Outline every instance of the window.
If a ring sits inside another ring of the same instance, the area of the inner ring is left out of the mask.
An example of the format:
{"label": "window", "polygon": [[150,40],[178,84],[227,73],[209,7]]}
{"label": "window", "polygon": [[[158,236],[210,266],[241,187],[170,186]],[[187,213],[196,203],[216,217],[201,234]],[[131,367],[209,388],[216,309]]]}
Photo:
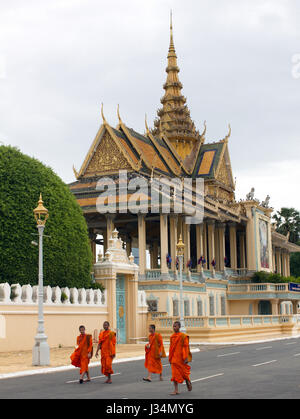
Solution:
{"label": "window", "polygon": [[173,300],[173,314],[174,318],[175,316],[179,316],[179,301],[177,300]]}
{"label": "window", "polygon": [[190,304],[189,300],[185,300],[184,303],[184,316],[190,316]]}
{"label": "window", "polygon": [[214,296],[210,296],[209,299],[209,314],[210,316],[214,316],[215,315],[214,300]]}
{"label": "window", "polygon": [[201,300],[198,300],[197,303],[197,315],[199,316],[203,316],[203,305]]}
{"label": "window", "polygon": [[221,296],[221,315],[224,315],[222,316],[226,315],[226,301],[224,296]]}

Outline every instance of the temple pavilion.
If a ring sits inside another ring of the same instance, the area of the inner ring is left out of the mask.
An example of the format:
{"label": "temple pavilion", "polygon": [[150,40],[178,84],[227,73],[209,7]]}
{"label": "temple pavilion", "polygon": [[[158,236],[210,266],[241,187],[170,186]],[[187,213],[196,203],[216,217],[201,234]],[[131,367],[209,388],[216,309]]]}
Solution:
{"label": "temple pavilion", "polygon": [[[184,255],[184,307],[186,316],[208,315],[278,313],[283,310],[283,304],[298,300],[298,292],[288,292],[283,295],[279,292],[267,293],[246,291],[245,284],[249,284],[252,273],[258,271],[277,272],[285,276],[290,276],[290,252],[300,251],[299,247],[289,242],[288,238],[277,233],[271,222],[271,214],[273,209],[269,207],[269,198],[261,202],[254,197],[254,189],[242,200],[237,201],[235,195],[235,184],[230,159],[229,147],[231,132],[230,126],[222,139],[213,143],[206,140],[206,123],[200,131],[195,127],[180,82],[171,21],[169,46],[166,71],[167,75],[160,107],[151,130],[145,120],[145,133],[139,133],[125,124],[117,110],[119,123],[115,128],[106,121],[102,107],[102,123],[79,171],[73,170],[77,180],[69,185],[86,218],[95,264],[97,260],[96,243],[104,246],[104,258],[113,232],[117,230],[128,255],[133,253],[139,268],[139,288],[146,291],[149,308],[173,316],[178,315],[179,286],[178,281],[178,262],[176,254],[176,244],[181,234],[185,246]],[[127,189],[128,181],[138,176],[150,184],[155,179],[191,179],[194,186],[198,178],[204,181],[203,220],[197,224],[186,223],[185,212],[166,211],[163,204],[159,203],[159,212],[151,212],[151,189],[139,193],[140,211],[129,211],[135,192]],[[115,212],[99,213],[97,206],[101,184],[107,182],[107,177],[116,185]]]}

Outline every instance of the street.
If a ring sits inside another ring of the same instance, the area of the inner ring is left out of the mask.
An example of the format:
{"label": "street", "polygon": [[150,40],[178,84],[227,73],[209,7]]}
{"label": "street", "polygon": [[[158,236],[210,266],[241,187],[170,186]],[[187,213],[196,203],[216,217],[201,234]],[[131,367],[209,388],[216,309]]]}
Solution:
{"label": "street", "polygon": [[168,394],[174,389],[170,381],[171,371],[167,358],[163,359],[164,371],[163,370],[164,381],[160,382],[157,376],[153,375],[153,381],[149,383],[142,380],[146,373],[143,360],[118,363],[114,365],[113,384],[104,384],[105,379],[102,375],[99,367],[90,368],[91,382],[82,384],[78,383],[79,374],[77,369],[60,372],[5,379],[0,380],[0,399],[7,399],[45,398],[54,399],[87,399],[91,398],[100,399],[166,399],[170,400],[189,399],[205,399],[220,398],[224,399],[285,398],[293,398],[298,399],[300,395],[300,340],[296,338],[282,340],[231,346],[227,347],[223,346],[202,352],[194,352],[193,357],[191,379],[193,386],[193,392],[188,392],[185,384],[179,386],[181,394],[174,397]]}

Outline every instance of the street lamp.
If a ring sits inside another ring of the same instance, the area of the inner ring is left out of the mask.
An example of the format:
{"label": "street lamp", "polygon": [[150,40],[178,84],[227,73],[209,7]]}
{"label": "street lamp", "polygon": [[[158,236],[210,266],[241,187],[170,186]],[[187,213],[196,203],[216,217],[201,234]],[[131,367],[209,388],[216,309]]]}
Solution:
{"label": "street lamp", "polygon": [[45,226],[47,220],[49,215],[47,209],[43,206],[42,195],[40,195],[37,208],[33,209],[35,220],[36,218],[38,232],[39,236],[39,263],[38,286],[38,325],[37,334],[35,337],[35,344],[33,348],[32,355],[32,361],[33,365],[37,366],[41,365],[50,365],[50,351],[46,336],[44,330],[43,300],[43,233]]}
{"label": "street lamp", "polygon": [[176,246],[178,259],[179,259],[179,270],[180,276],[179,274],[180,288],[180,316],[181,330],[184,334],[186,331],[184,318],[183,301],[183,281],[182,277],[183,265],[183,261],[184,251],[185,245],[182,240],[182,236],[180,234],[179,240]]}

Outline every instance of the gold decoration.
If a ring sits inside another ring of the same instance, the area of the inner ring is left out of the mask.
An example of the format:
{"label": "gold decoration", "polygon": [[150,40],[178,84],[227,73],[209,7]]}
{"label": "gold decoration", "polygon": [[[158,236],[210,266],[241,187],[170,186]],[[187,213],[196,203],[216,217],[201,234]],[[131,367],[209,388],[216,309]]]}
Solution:
{"label": "gold decoration", "polygon": [[126,169],[130,170],[132,169],[127,160],[114,141],[110,136],[108,132],[106,132],[103,137],[101,143],[100,143],[87,168],[85,173],[88,175],[112,171],[122,169]]}
{"label": "gold decoration", "polygon": [[123,318],[124,316],[124,308],[125,307],[121,306],[119,308],[119,318]]}
{"label": "gold decoration", "polygon": [[36,219],[37,223],[37,225],[45,225],[47,218],[48,220],[49,215],[48,211],[43,205],[42,194],[40,194],[40,197],[38,202],[38,206],[33,210],[35,219]]}

